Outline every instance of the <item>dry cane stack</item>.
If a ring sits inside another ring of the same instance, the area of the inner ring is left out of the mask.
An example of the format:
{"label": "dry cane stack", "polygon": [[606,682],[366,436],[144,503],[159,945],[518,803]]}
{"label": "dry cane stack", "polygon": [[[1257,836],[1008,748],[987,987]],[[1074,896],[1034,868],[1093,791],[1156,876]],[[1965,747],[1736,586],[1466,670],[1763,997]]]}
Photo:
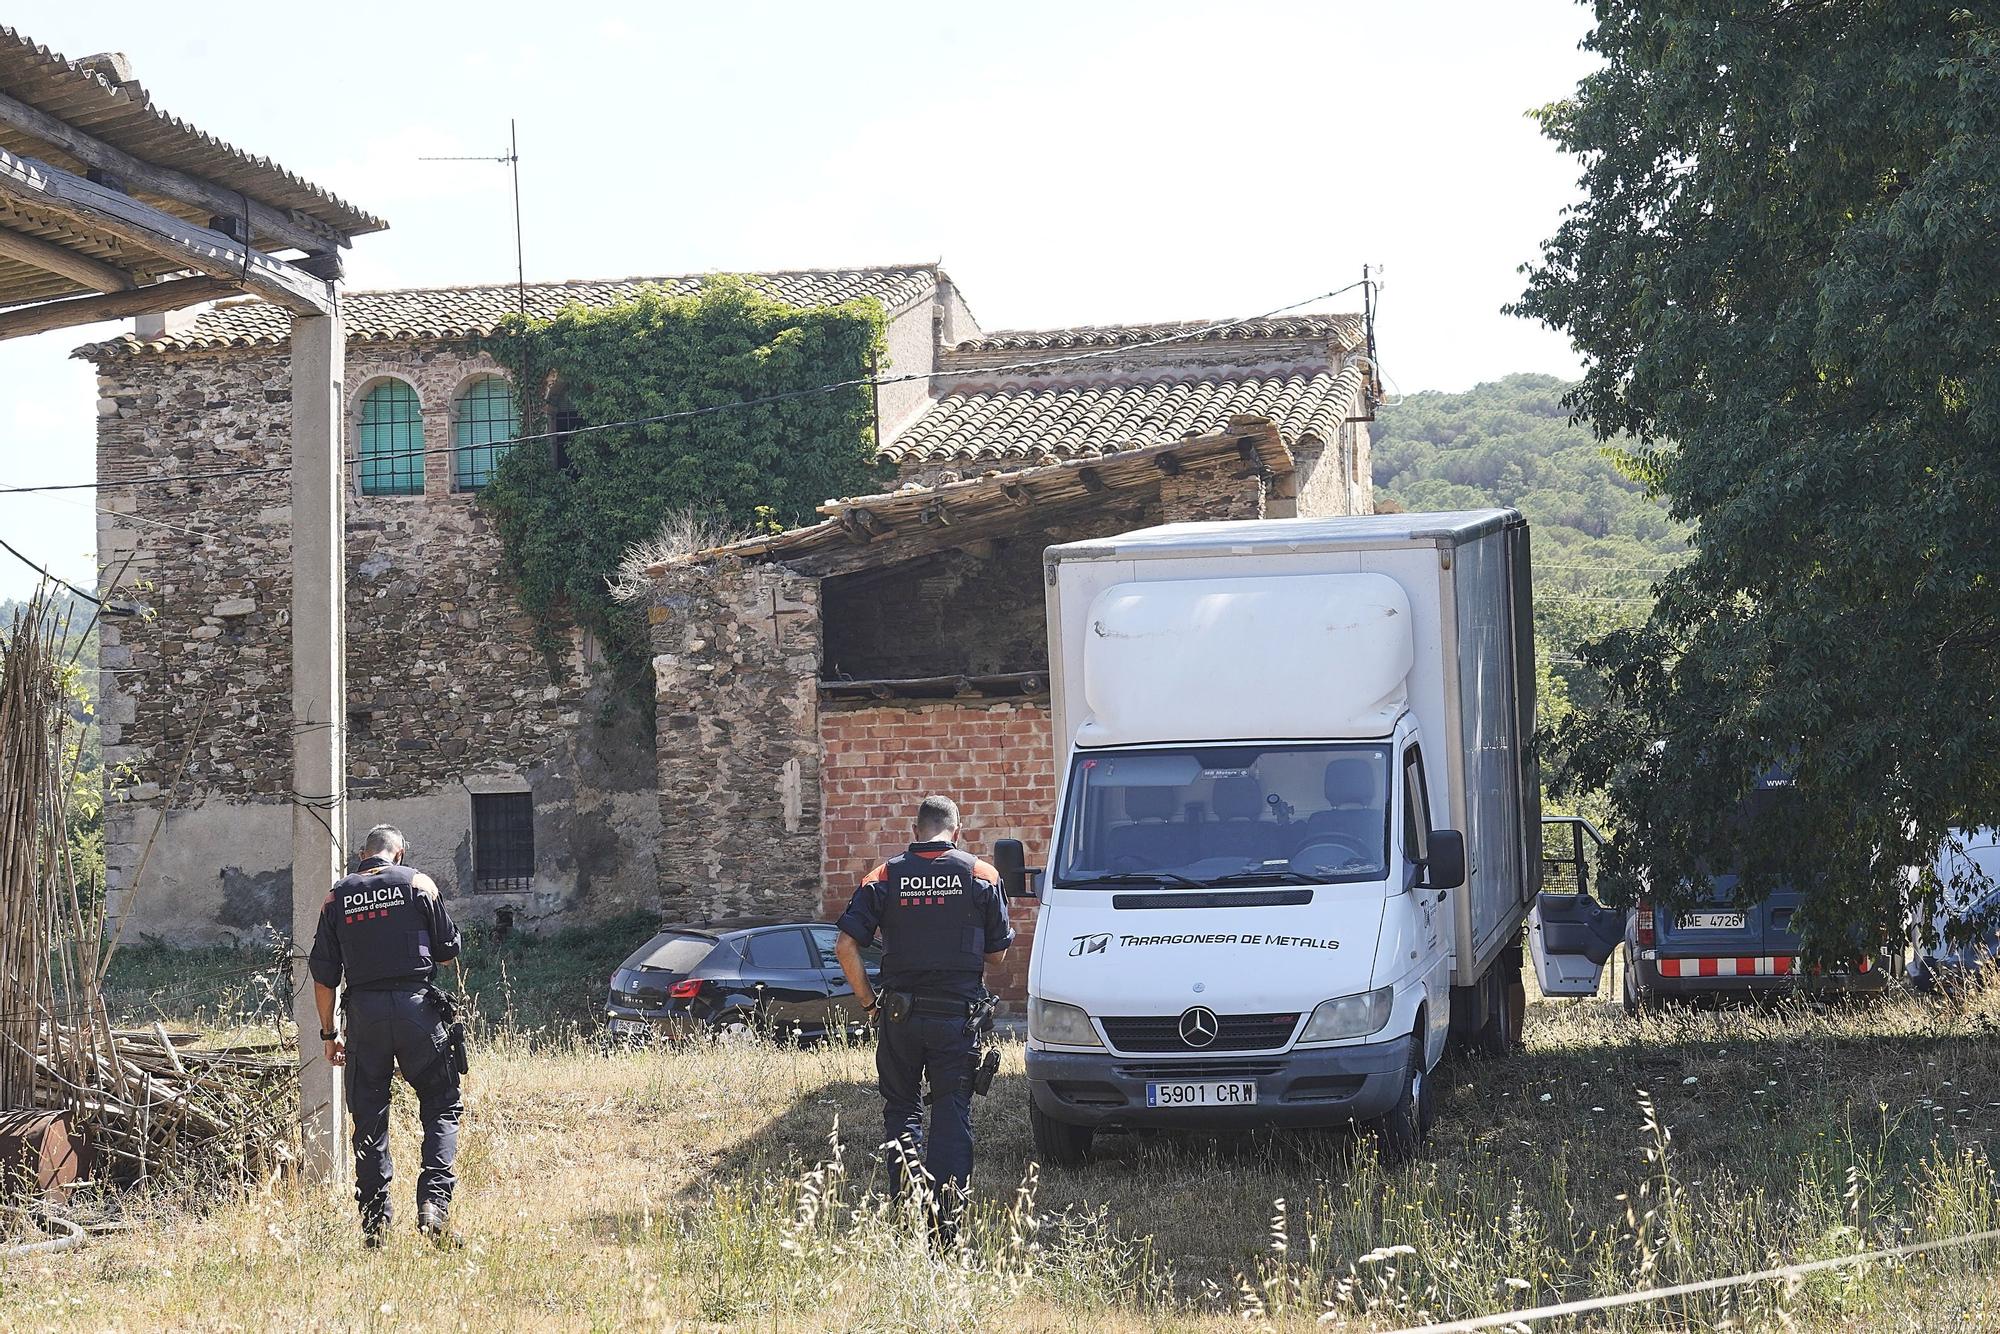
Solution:
{"label": "dry cane stack", "polygon": [[79,882],[68,841],[68,797],[79,760],[81,731],[64,688],[65,644],[88,627],[72,626],[55,604],[38,592],[25,613],[0,626],[0,1112],[36,1109],[64,1112],[99,1181],[269,1174],[293,1156],[291,1060],[286,1055],[186,1049],[163,1028],[116,1029],[102,989],[113,946],[106,941],[102,896]]}

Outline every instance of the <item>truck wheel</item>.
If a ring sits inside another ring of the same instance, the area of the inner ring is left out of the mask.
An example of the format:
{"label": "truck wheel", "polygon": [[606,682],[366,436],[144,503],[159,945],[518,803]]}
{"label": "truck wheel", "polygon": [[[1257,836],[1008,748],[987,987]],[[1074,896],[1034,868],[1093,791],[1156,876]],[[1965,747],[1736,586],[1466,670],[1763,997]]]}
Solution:
{"label": "truck wheel", "polygon": [[1055,1167],[1072,1168],[1084,1166],[1090,1161],[1094,1134],[1093,1128],[1068,1124],[1047,1115],[1030,1099],[1029,1114],[1033,1146],[1039,1161]]}
{"label": "truck wheel", "polygon": [[1474,1048],[1482,1055],[1495,1058],[1511,1055],[1522,1049],[1522,1013],[1526,993],[1520,979],[1518,951],[1505,951],[1499,957],[1488,974],[1489,1001],[1486,1021],[1477,1032]]}
{"label": "truck wheel", "polygon": [[1414,1155],[1430,1128],[1434,1107],[1428,1074],[1424,1067],[1424,1051],[1421,1038],[1412,1037],[1410,1056],[1397,1102],[1383,1115],[1367,1123],[1366,1131],[1376,1142],[1379,1158],[1386,1165],[1405,1161]]}
{"label": "truck wheel", "polygon": [[1656,1012],[1663,1007],[1659,998],[1645,993],[1640,989],[1636,966],[1628,959],[1624,968],[1621,990],[1621,1002],[1626,1015],[1635,1018],[1643,1014]]}

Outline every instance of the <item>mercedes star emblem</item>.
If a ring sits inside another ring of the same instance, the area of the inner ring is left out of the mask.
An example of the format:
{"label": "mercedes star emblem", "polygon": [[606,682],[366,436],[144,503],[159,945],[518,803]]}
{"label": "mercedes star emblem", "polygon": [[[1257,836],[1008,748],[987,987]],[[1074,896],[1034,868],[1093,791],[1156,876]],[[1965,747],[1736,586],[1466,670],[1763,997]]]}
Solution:
{"label": "mercedes star emblem", "polygon": [[1179,1036],[1185,1045],[1195,1048],[1204,1048],[1214,1042],[1219,1033],[1219,1022],[1214,1012],[1205,1007],[1198,1006],[1187,1009],[1180,1017],[1178,1025]]}

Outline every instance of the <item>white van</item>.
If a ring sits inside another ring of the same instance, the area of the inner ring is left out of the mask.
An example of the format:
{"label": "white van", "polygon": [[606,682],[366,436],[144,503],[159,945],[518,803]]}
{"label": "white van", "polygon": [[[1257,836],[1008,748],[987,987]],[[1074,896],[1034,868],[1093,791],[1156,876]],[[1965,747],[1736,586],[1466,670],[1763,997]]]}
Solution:
{"label": "white van", "polygon": [[[1367,1124],[1390,1154],[1407,1153],[1429,1126],[1429,1075],[1453,1033],[1498,1053],[1518,1041],[1523,929],[1541,880],[1538,781],[1532,753],[1533,677],[1527,525],[1512,509],[1448,514],[1168,525],[1046,552],[1054,722],[1060,784],[1050,863],[1042,873],[1030,976],[1028,1070],[1036,1148],[1046,1163],[1082,1162],[1097,1130]],[[1593,989],[1620,922],[1579,896],[1550,896],[1546,970],[1558,988]],[[1016,843],[994,850],[1011,894],[1034,893]]]}

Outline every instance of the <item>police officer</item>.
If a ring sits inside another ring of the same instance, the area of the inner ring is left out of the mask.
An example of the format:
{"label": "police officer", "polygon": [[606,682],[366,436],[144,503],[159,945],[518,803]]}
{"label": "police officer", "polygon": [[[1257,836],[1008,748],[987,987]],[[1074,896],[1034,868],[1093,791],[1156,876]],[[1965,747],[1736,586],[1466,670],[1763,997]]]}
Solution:
{"label": "police officer", "polygon": [[[383,824],[368,831],[357,870],[334,886],[323,907],[309,959],[326,1058],[342,1068],[352,1121],[356,1188],[365,1245],[381,1247],[392,1218],[389,1187],[393,1174],[387,1136],[392,1075],[398,1067],[417,1094],[423,1127],[422,1164],[416,1191],[419,1230],[438,1244],[458,1243],[447,1222],[456,1179],[452,1170],[462,1110],[459,1074],[450,1052],[443,1002],[432,986],[439,964],[458,958],[461,940],[432,879],[404,864],[405,839],[398,829]],[[344,980],[345,1038],[335,1023],[336,990]]]}
{"label": "police officer", "polygon": [[[878,1015],[877,1083],[884,1100],[885,1142],[899,1146],[904,1168],[897,1173],[898,1189],[913,1175],[919,1157],[933,1187],[937,1230],[949,1240],[972,1166],[971,1079],[986,964],[1006,950],[1014,940],[994,866],[954,847],[960,822],[955,803],[935,795],[922,801],[915,820],[916,841],[903,853],[868,873],[838,922],[837,960],[860,1003]],[[879,933],[883,944],[880,994],[867,977],[859,951]],[[927,1079],[933,1106],[928,1138],[923,1127],[921,1085]]]}

